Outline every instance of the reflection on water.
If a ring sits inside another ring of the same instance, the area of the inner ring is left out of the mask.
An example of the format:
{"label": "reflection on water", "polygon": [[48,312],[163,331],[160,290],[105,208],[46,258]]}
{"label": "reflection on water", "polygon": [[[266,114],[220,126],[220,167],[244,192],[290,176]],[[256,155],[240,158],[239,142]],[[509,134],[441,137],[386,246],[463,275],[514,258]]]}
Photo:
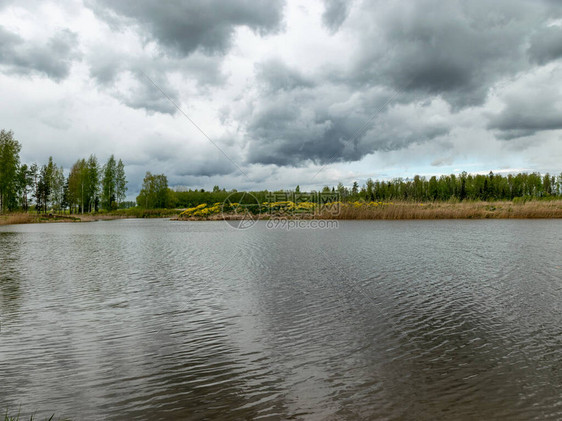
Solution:
{"label": "reflection on water", "polygon": [[0,409],[21,407],[22,412],[83,419],[358,419],[560,418],[562,414],[562,268],[562,221],[343,221],[337,230],[268,230],[264,223],[240,232],[220,222],[175,222],[163,220],[124,220],[92,223],[7,226],[0,228]]}

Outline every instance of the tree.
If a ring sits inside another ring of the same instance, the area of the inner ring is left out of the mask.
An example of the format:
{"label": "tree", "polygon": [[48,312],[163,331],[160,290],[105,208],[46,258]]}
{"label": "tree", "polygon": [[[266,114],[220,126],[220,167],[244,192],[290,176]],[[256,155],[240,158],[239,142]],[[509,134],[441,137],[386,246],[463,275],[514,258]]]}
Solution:
{"label": "tree", "polygon": [[337,191],[339,196],[338,200],[341,200],[346,197],[346,190],[343,184],[344,183],[339,182],[337,186]]}
{"label": "tree", "polygon": [[116,198],[119,205],[126,197],[127,186],[127,182],[125,176],[124,165],[121,159],[119,159],[116,170]]}
{"label": "tree", "polygon": [[85,189],[85,195],[84,199],[86,202],[86,207],[89,211],[87,212],[98,211],[99,199],[98,192],[99,194],[100,176],[100,171],[98,163],[96,156],[92,154],[88,159],[87,164],[84,189]]}
{"label": "tree", "polygon": [[53,172],[51,176],[51,193],[52,205],[55,210],[59,211],[64,208],[63,203],[63,199],[65,183],[64,172],[62,167],[59,167],[55,164],[53,168]]}
{"label": "tree", "polygon": [[106,210],[111,210],[117,207],[117,199],[116,195],[117,187],[117,165],[113,155],[112,154],[103,168],[102,189],[102,208]]}
{"label": "tree", "polygon": [[352,187],[352,195],[357,195],[359,191],[359,186],[357,182],[358,181],[354,181]]}
{"label": "tree", "polygon": [[70,200],[69,182],[68,177],[64,183],[62,199],[61,204],[61,208],[64,210],[68,208],[69,209],[69,213],[72,213],[72,204]]}
{"label": "tree", "polygon": [[144,178],[142,187],[140,192],[136,199],[138,205],[147,209],[160,208],[166,208],[170,206],[171,202],[170,192],[168,186],[167,178],[164,174],[154,175],[149,172],[147,172]]}
{"label": "tree", "polygon": [[24,164],[19,167],[17,175],[17,189],[21,208],[27,212],[29,205],[28,195],[30,191],[33,191],[34,185],[34,174],[33,169],[36,164],[30,168],[27,164]]}
{"label": "tree", "polygon": [[47,165],[43,165],[41,168],[39,178],[36,189],[36,207],[38,212],[42,211],[46,213],[51,193],[50,171],[53,169]]}
{"label": "tree", "polygon": [[20,161],[19,154],[21,150],[21,146],[19,142],[13,138],[13,132],[2,130],[0,132],[0,213],[6,210],[15,208],[17,201],[17,177]]}

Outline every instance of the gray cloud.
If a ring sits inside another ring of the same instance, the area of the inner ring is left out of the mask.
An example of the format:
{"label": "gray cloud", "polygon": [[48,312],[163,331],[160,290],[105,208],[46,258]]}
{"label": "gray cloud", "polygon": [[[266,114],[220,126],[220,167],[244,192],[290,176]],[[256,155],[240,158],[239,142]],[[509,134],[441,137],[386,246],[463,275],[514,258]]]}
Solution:
{"label": "gray cloud", "polygon": [[302,166],[311,163],[322,164],[341,161],[357,161],[366,155],[375,151],[384,151],[400,149],[417,142],[424,142],[447,133],[450,128],[443,126],[421,121],[414,115],[407,119],[394,117],[388,114],[390,107],[397,104],[392,102],[393,92],[377,90],[373,92],[365,92],[362,98],[350,101],[351,91],[323,84],[317,87],[309,85],[291,85],[293,89],[272,90],[268,88],[273,84],[270,80],[272,74],[259,73],[258,79],[267,81],[255,100],[245,113],[238,117],[246,121],[247,133],[250,139],[247,158],[250,163]]}
{"label": "gray cloud", "polygon": [[504,106],[498,113],[494,113],[488,116],[489,120],[487,128],[493,130],[497,138],[505,140],[531,136],[538,132],[562,129],[562,99],[559,83],[562,72],[558,69],[546,71],[543,70],[520,78],[506,88],[504,92],[500,92],[499,99],[503,102]]}
{"label": "gray cloud", "polygon": [[[147,74],[166,94],[179,104],[179,90],[171,84],[168,77],[170,73],[180,73],[183,77],[197,81],[199,90],[202,91],[207,87],[218,85],[225,82],[226,76],[222,70],[221,58],[214,56],[207,56],[196,53],[186,58],[153,57],[149,55],[139,56],[121,53],[115,50],[97,48],[89,54],[88,61],[90,68],[90,76],[95,82],[99,88],[111,94],[123,103],[135,109],[144,109],[149,112],[157,112],[173,114],[178,110],[165,97],[143,74]],[[119,82],[122,77],[134,78],[134,83],[124,88]]]}
{"label": "gray cloud", "polygon": [[[126,105],[134,109],[145,109],[148,113],[157,112],[165,114],[174,114],[177,110],[172,101],[179,105],[179,97],[177,91],[170,86],[168,80],[164,75],[156,74],[144,74],[139,71],[132,73],[134,80],[134,87],[126,91],[118,90],[115,96],[119,99]],[[159,87],[166,95],[166,96],[158,89]]]}
{"label": "gray cloud", "polygon": [[389,84],[397,89],[404,89],[426,95],[441,95],[456,108],[481,104],[485,99],[491,85],[507,75],[511,75],[530,67],[524,52],[530,31],[542,27],[548,19],[562,16],[560,8],[546,2],[517,0],[488,2],[483,0],[467,2],[443,2],[436,0],[424,0],[413,2],[388,2],[364,1],[361,11],[348,26],[350,31],[357,32],[360,41],[353,72],[347,75],[349,82],[363,85]]}
{"label": "gray cloud", "polygon": [[[166,48],[182,56],[186,56],[200,49],[208,53],[225,53],[230,46],[232,36],[236,27],[245,26],[263,35],[279,29],[282,17],[282,9],[284,2],[280,0],[257,2],[250,0],[203,0],[154,2],[150,0],[122,0],[117,2],[109,0],[92,0],[88,4],[99,16],[114,25],[137,23],[144,33],[157,41]],[[119,18],[125,18],[121,23]]]}
{"label": "gray cloud", "polygon": [[56,81],[60,81],[68,76],[72,64],[72,60],[78,57],[77,47],[78,43],[77,35],[69,30],[62,30],[58,32],[50,38],[43,44],[37,44],[29,42],[25,40],[17,34],[10,32],[0,26],[0,66],[8,73],[27,75],[33,73],[41,73]]}
{"label": "gray cloud", "polygon": [[300,88],[310,88],[314,86],[314,82],[312,79],[308,78],[298,70],[289,67],[279,59],[271,59],[263,63],[256,65],[256,75],[259,82],[264,89],[264,92],[271,92],[283,90],[285,91],[289,91]]}
{"label": "gray cloud", "polygon": [[346,19],[349,13],[349,10],[353,2],[350,0],[324,0],[325,10],[322,16],[322,20],[325,26],[329,29],[331,33],[337,32],[340,27]]}
{"label": "gray cloud", "polygon": [[144,53],[140,56],[99,48],[90,59],[90,74],[102,89],[118,92],[115,96],[121,101],[132,108],[164,113],[174,114],[176,110],[154,86],[147,86],[145,78],[138,77],[138,83],[126,93],[113,89],[117,79],[128,72],[138,76],[140,71],[154,75],[158,74],[158,85],[175,100],[180,96],[178,90],[171,87],[168,81],[168,72],[180,72],[184,77],[196,80],[199,87],[222,84],[227,80],[222,70],[222,55],[228,51],[235,28],[245,26],[262,35],[278,30],[281,23],[283,1],[255,2],[248,0],[237,0],[225,2],[217,0],[200,0],[187,2],[177,1],[158,3],[149,0],[121,1],[93,0],[87,3],[97,15],[110,24],[115,30],[134,27],[144,40],[156,40],[161,49],[155,54]]}
{"label": "gray cloud", "polygon": [[[531,3],[524,1],[499,1],[492,4],[481,0],[468,3],[423,0],[415,2],[397,2],[365,1],[341,29],[357,36],[358,42],[350,66],[326,68],[304,77],[299,70],[290,68],[279,61],[273,61],[257,66],[256,77],[261,88],[243,116],[249,138],[248,161],[253,163],[302,166],[311,162],[322,164],[341,161],[356,161],[373,152],[399,150],[416,143],[422,143],[448,134],[451,129],[447,124],[424,122],[416,119],[415,113],[400,122],[392,118],[388,110],[398,104],[415,103],[421,99],[444,98],[456,113],[465,107],[482,105],[494,84],[517,73],[531,68],[526,51],[530,33],[546,26],[547,20],[561,16],[561,9],[546,2]],[[556,127],[560,118],[555,114],[538,119],[527,113],[528,122],[507,110],[506,115],[498,116],[490,126],[502,137]],[[324,22],[333,32],[343,23],[334,20],[336,15],[345,17],[347,10],[336,13],[343,5],[336,1],[326,3]],[[370,124],[370,130],[357,136],[356,132],[391,95],[390,88],[400,91],[393,100]],[[338,111],[340,105],[357,96],[362,98],[347,115]],[[550,47],[542,49],[552,57],[557,53]],[[370,94],[372,88],[386,93],[380,95]],[[557,45],[549,40],[548,46]]]}
{"label": "gray cloud", "polygon": [[562,28],[558,26],[552,26],[543,29],[534,34],[534,35],[531,39],[531,45],[528,51],[530,58],[534,61],[540,64],[544,64],[548,62],[562,57]]}
{"label": "gray cloud", "polygon": [[528,105],[522,106],[515,104],[511,104],[508,108],[491,120],[487,128],[497,130],[496,135],[499,139],[508,140],[517,138],[530,136],[540,131],[555,130],[562,129],[562,109],[551,109],[549,105],[536,109]]}

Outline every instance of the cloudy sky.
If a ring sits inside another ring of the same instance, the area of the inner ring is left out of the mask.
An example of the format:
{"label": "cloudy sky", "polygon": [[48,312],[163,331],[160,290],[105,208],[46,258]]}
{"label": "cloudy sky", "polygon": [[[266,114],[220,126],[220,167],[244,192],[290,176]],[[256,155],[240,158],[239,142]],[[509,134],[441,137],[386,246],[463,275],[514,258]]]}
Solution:
{"label": "cloudy sky", "polygon": [[388,1],[298,0],[201,0],[156,2],[148,0],[0,1],[0,128],[13,130],[23,146],[22,161],[44,163],[51,154],[57,163],[68,169],[74,161],[93,153],[103,162],[112,154],[125,162],[131,196],[137,193],[145,171],[167,174],[170,184],[208,189],[216,184],[229,189],[302,187],[309,188],[374,179],[463,172],[562,171],[562,2],[551,0]]}

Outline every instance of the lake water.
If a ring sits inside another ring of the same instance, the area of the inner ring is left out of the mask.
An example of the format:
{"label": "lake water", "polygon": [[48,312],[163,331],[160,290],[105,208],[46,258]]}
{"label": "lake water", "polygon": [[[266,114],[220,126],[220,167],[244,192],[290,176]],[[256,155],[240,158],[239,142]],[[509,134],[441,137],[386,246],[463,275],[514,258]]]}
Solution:
{"label": "lake water", "polygon": [[77,419],[489,419],[562,418],[562,220],[394,221],[339,221],[339,229],[269,229],[263,221],[248,230],[236,230],[223,222],[186,222],[162,220],[122,220],[90,223],[0,226],[0,411],[18,412]]}

